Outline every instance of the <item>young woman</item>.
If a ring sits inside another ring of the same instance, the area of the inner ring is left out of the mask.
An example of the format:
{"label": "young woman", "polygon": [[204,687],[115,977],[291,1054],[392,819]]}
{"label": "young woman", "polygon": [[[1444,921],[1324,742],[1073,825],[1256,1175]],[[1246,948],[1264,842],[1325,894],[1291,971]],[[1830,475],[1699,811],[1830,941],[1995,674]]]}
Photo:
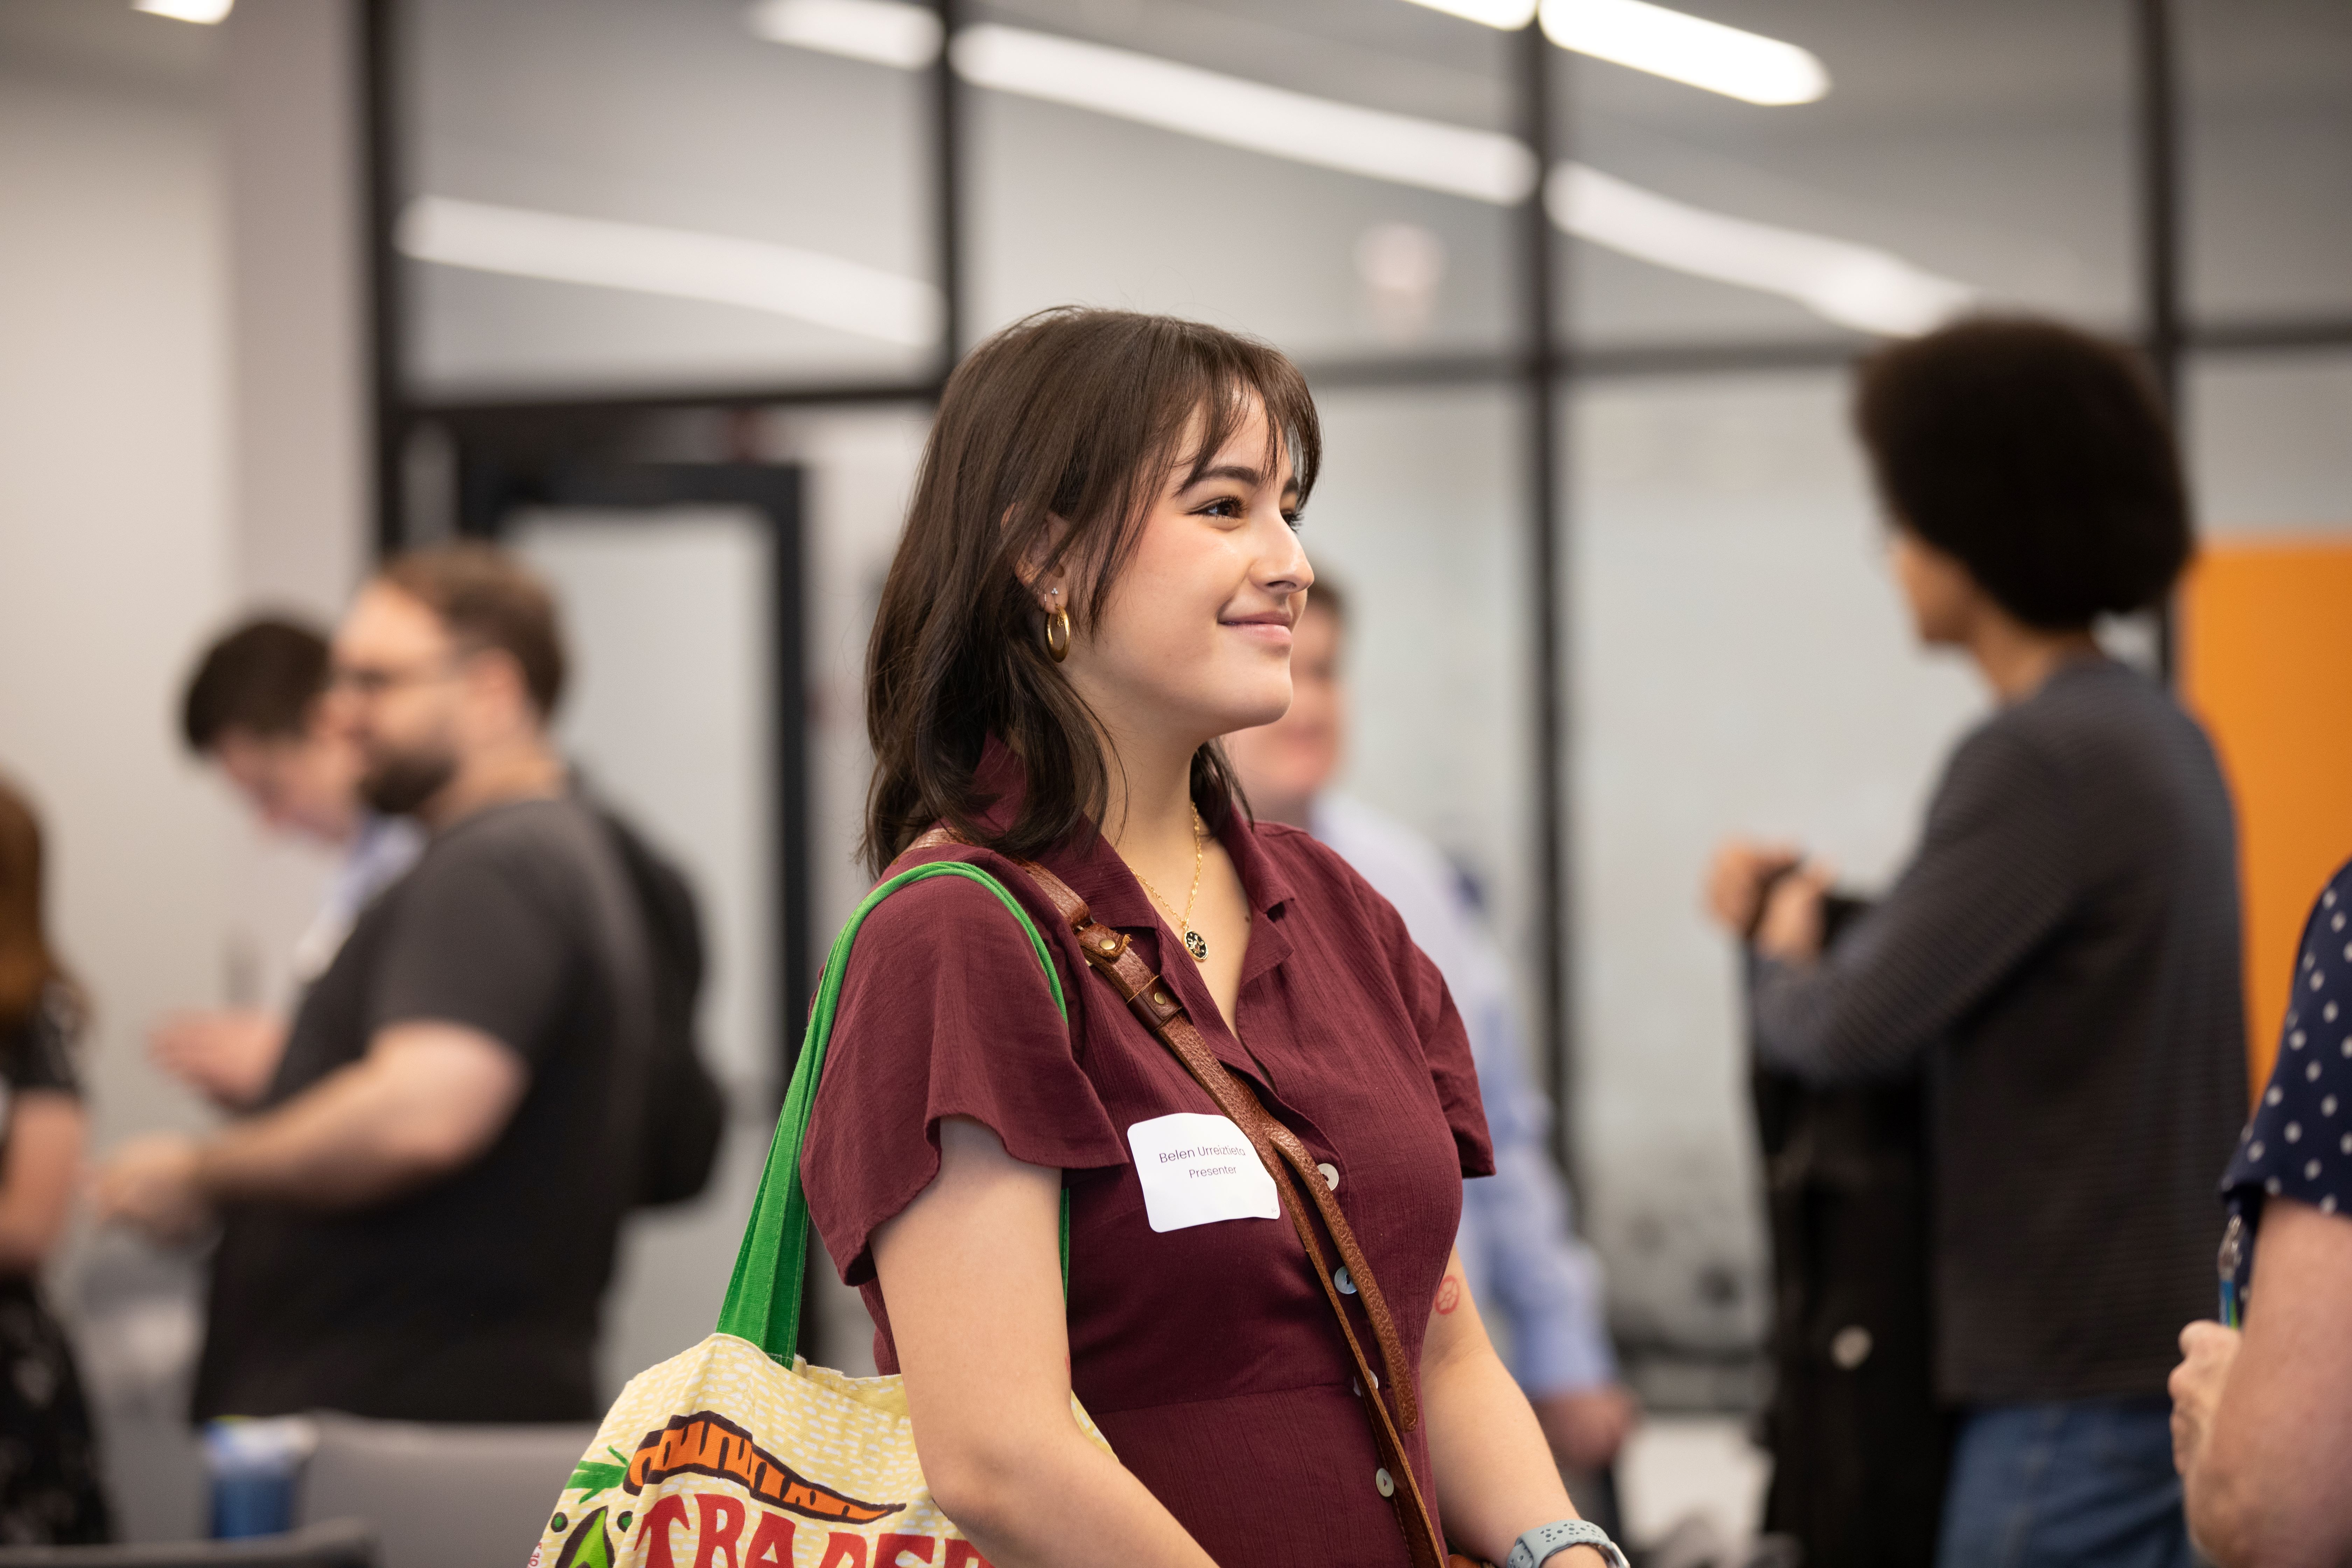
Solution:
{"label": "young woman", "polygon": [[[874,868],[960,855],[1003,880],[1049,941],[1067,1021],[1017,920],[969,880],[941,878],[908,886],[869,918],[852,957],[803,1172],[814,1217],[845,1279],[863,1287],[883,1368],[904,1372],[919,1458],[941,1506],[1000,1568],[1071,1564],[1371,1566],[1412,1562],[1343,1338],[1297,1235],[1247,1179],[1254,1157],[1174,1058],[1089,967],[1024,862],[1065,880],[1171,987],[1215,1054],[1308,1149],[1363,1249],[1415,1378],[1422,1419],[1404,1437],[1413,1477],[1454,1549],[1498,1563],[1593,1568],[1543,1436],[1483,1332],[1451,1251],[1465,1176],[1491,1169],[1468,1044],[1441,981],[1385,901],[1306,833],[1248,819],[1215,738],[1280,716],[1288,701],[1291,629],[1313,579],[1297,529],[1320,453],[1315,410],[1297,369],[1263,344],[1166,317],[1059,310],[1024,321],[973,352],[949,384],[869,647],[868,728],[877,758],[866,848]],[[1107,1454],[1071,1418],[1073,1389],[1109,1441]],[[1362,1292],[1342,1297],[1360,1340],[1373,1342]],[[1064,1194],[1070,1220],[1066,1300],[1057,1251]],[[906,853],[935,824],[965,842]],[[1223,1137],[1238,1159],[1194,1159]],[[1391,1376],[1371,1395],[1401,1409]]]}
{"label": "young woman", "polygon": [[69,1052],[80,1014],[79,994],[47,944],[43,921],[42,843],[37,820],[24,797],[0,781],[0,1450],[11,1457],[0,1468],[0,1540],[12,1543],[76,1543],[105,1541],[110,1531],[88,1413],[67,1341],[37,1291],[37,1273],[63,1234],[79,1171],[87,1125]]}
{"label": "young woman", "polygon": [[2165,1392],[2179,1326],[2210,1309],[2221,1223],[2211,1194],[2243,1114],[2245,1089],[2234,829],[2228,793],[2208,738],[2160,686],[2100,653],[2093,622],[2160,602],[2191,549],[2186,497],[2165,415],[2127,352],[2053,323],[1986,319],[1882,349],[1861,370],[1855,417],[1891,521],[1894,568],[1921,641],[1966,652],[1999,706],[1952,753],[1912,860],[1885,897],[1823,944],[1824,868],[1772,847],[1734,842],[1717,856],[1710,898],[1721,922],[1752,940],[1751,1005],[1756,1049],[1769,1063],[1820,1084],[1853,1084],[1924,1071],[1931,1171],[1935,1393],[1959,1412],[1936,1561],[1940,1568],[2189,1568]]}

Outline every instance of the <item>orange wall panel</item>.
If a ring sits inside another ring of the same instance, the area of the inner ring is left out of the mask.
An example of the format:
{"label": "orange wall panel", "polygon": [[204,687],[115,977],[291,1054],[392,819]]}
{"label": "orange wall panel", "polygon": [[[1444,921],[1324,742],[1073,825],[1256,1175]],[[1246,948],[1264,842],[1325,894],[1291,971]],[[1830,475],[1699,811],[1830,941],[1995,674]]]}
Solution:
{"label": "orange wall panel", "polygon": [[2309,907],[2336,868],[2352,856],[2352,539],[2235,539],[2206,544],[2181,595],[2183,696],[2211,733],[2235,795],[2240,830],[2251,1089],[2267,1081],[2296,963],[2296,944]]}

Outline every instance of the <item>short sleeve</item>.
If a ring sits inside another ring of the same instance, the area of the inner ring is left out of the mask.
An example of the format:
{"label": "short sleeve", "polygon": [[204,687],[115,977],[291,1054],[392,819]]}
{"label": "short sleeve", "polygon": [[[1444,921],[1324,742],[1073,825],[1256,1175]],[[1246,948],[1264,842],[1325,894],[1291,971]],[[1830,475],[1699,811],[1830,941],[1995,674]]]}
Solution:
{"label": "short sleeve", "polygon": [[2332,1215],[2352,1210],[2352,864],[2340,869],[2310,914],[2297,954],[2292,993],[2272,1076],[2242,1137],[2222,1184],[2225,1196],[2246,1198],[2256,1207],[2263,1197],[2284,1195]]}
{"label": "short sleeve", "polygon": [[1438,966],[1412,939],[1404,921],[1392,904],[1350,867],[1346,869],[1365,906],[1420,1042],[1434,1089],[1456,1144],[1462,1175],[1478,1178],[1495,1173],[1496,1167],[1472,1047],[1463,1020]]}
{"label": "short sleeve", "polygon": [[945,1117],[968,1116],[994,1131],[1015,1160],[1056,1170],[1125,1164],[1129,1156],[1112,1119],[1080,1065],[1070,1030],[1022,923],[989,890],[962,877],[936,877],[907,885],[884,900],[856,934],[803,1155],[803,1175],[813,1217],[846,1283],[871,1280],[870,1235],[927,1188],[940,1167],[938,1124]]}
{"label": "short sleeve", "polygon": [[70,1048],[79,1027],[71,997],[61,987],[52,986],[25,1020],[12,1030],[0,1058],[0,1078],[11,1090],[60,1093],[79,1098],[81,1089]]}
{"label": "short sleeve", "polygon": [[564,909],[547,878],[533,874],[524,843],[450,843],[419,862],[403,893],[368,1005],[368,1033],[399,1023],[437,1021],[470,1026],[497,1039],[535,1067],[551,1047],[572,989],[571,957],[574,942],[566,936],[583,917],[581,910]]}

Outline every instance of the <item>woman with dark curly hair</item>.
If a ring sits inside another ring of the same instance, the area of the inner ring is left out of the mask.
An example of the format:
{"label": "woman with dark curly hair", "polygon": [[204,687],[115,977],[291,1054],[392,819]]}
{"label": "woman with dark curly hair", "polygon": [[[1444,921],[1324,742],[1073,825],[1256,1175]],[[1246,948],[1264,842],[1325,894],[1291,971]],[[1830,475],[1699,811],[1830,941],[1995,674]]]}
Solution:
{"label": "woman with dark curly hair", "polygon": [[1735,841],[1717,855],[1709,899],[1723,925],[1749,941],[1753,1038],[1763,1063],[1823,1086],[1924,1075],[1929,1160],[1934,1381],[1958,1418],[1937,1560],[1946,1568],[2187,1564],[2190,1559],[2169,1443],[2165,1387],[2179,1325],[2209,1309],[2220,1223],[2211,1196],[2245,1108],[2234,828],[2228,794],[2207,737],[2160,686],[2101,653],[2093,622],[2158,604],[2191,552],[2184,489],[2166,420],[2143,372],[2124,350],[2053,323],[1984,319],[1881,350],[1861,369],[1855,416],[1890,521],[1894,568],[1921,641],[1965,651],[1999,703],[1947,764],[1915,856],[1887,895],[1822,942],[1827,871],[1786,848]]}
{"label": "woman with dark curly hair", "polygon": [[88,1123],[69,1052],[82,1016],[80,994],[47,941],[43,918],[42,841],[37,821],[24,796],[0,780],[0,1544],[101,1542],[110,1532],[89,1420],[67,1339],[41,1300],[37,1274],[65,1232]]}

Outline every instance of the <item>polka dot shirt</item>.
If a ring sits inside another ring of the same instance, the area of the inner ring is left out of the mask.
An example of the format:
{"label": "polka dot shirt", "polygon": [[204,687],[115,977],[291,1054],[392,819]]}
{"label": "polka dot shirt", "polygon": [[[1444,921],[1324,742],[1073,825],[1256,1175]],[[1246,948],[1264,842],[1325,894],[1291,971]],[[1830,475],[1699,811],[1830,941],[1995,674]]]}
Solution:
{"label": "polka dot shirt", "polygon": [[2352,864],[2346,865],[2322,894],[2307,922],[2297,958],[2294,981],[2273,1074],[2242,1137],[2222,1184],[2225,1197],[2243,1200],[2250,1215],[2265,1196],[2288,1196],[2331,1214],[2352,1210]]}

